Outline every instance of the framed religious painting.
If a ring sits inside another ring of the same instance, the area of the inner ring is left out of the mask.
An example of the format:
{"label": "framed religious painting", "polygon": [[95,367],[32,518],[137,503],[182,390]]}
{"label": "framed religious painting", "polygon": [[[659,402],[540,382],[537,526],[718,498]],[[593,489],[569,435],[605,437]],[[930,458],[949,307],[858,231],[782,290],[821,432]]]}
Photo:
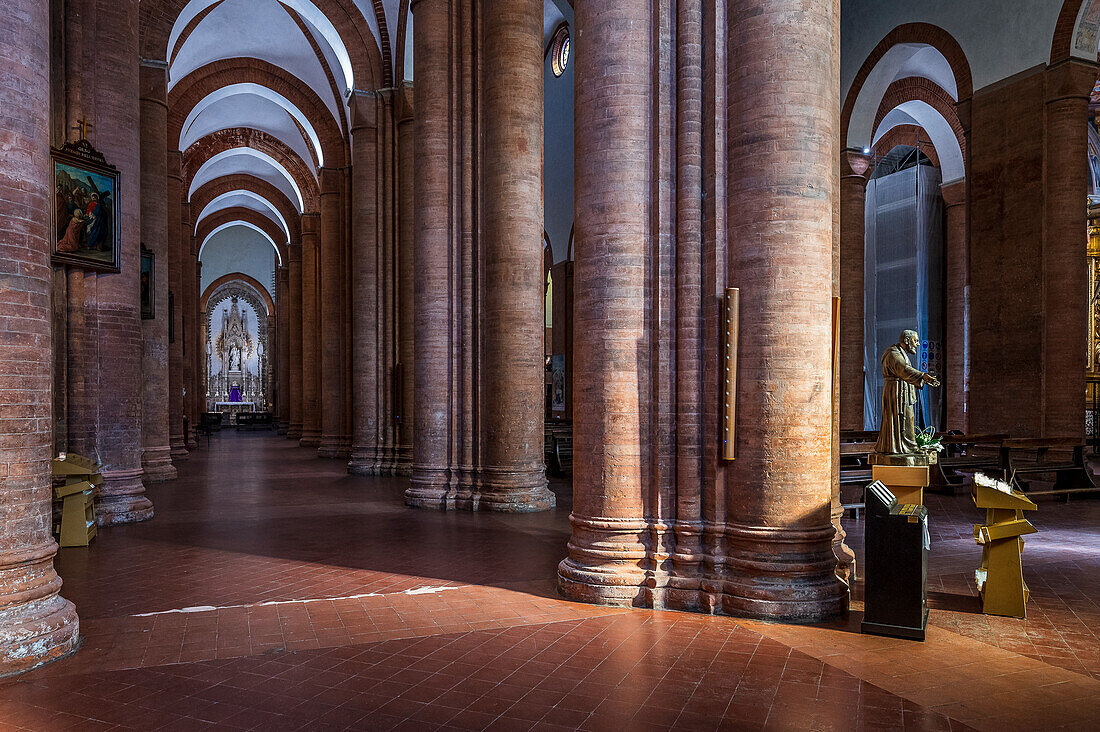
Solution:
{"label": "framed religious painting", "polygon": [[155,253],[147,249],[142,244],[140,254],[140,275],[139,279],[140,311],[142,319],[155,319]]}
{"label": "framed religious painting", "polygon": [[51,150],[51,235],[53,263],[106,272],[120,272],[120,234],[119,171],[108,163],[85,139]]}

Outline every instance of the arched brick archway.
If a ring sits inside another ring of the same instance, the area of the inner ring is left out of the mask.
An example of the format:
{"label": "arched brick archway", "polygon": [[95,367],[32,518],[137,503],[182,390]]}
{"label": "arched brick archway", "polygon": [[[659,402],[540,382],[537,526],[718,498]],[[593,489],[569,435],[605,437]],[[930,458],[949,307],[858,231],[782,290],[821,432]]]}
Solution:
{"label": "arched brick archway", "polygon": [[1049,62],[1052,65],[1074,56],[1091,59],[1095,57],[1100,39],[1100,0],[1064,0],[1058,18],[1052,40],[1051,51]]}
{"label": "arched brick archway", "polygon": [[236,127],[223,129],[205,136],[189,146],[183,155],[184,190],[189,190],[194,176],[205,162],[224,151],[246,147],[265,153],[281,163],[293,177],[303,196],[305,211],[318,210],[318,187],[317,180],[305,161],[283,141],[263,131],[244,127]]}
{"label": "arched brick archway", "polygon": [[287,223],[292,241],[297,241],[301,231],[299,214],[290,200],[276,187],[264,180],[246,174],[235,174],[228,176],[224,176],[208,182],[196,190],[190,201],[193,223],[197,223],[197,218],[208,204],[220,195],[238,190],[246,190],[263,197],[276,208]]}
{"label": "arched brick archway", "polygon": [[347,146],[337,121],[319,96],[306,84],[282,68],[258,59],[237,57],[210,63],[197,69],[179,81],[169,94],[168,134],[169,140],[179,140],[184,122],[192,109],[209,94],[232,84],[250,83],[265,87],[283,96],[298,108],[314,127],[319,138],[326,167],[341,167],[347,163]]}
{"label": "arched brick archway", "polygon": [[[386,83],[382,55],[365,18],[354,3],[337,0],[310,0],[331,22],[349,55],[357,88],[377,89]],[[142,0],[139,9],[140,47],[143,58],[167,61],[169,56],[168,42],[177,19],[190,0]]]}
{"label": "arched brick archway", "polygon": [[[273,300],[265,287],[254,278],[246,274],[238,272],[234,272],[223,275],[212,282],[205,290],[200,299],[200,312],[206,312],[211,302],[216,305],[220,300],[231,295],[225,285],[237,281],[244,282],[256,291],[253,306],[257,311],[272,318],[276,312]],[[261,302],[266,310],[261,311],[257,306]]]}
{"label": "arched brick archway", "polygon": [[867,57],[854,78],[843,105],[841,115],[841,140],[847,142],[853,111],[865,82],[878,63],[890,49],[899,44],[910,43],[924,44],[933,47],[946,59],[952,70],[957,88],[959,103],[970,99],[973,94],[973,80],[968,59],[958,41],[944,29],[928,23],[907,23],[896,27],[879,42]]}
{"label": "arched brick archway", "polygon": [[286,266],[289,262],[288,243],[284,241],[286,235],[278,225],[267,217],[253,210],[241,207],[232,207],[220,211],[203,219],[195,236],[201,251],[202,244],[218,227],[238,221],[246,222],[255,226],[263,231],[275,243],[282,266]]}
{"label": "arched brick archway", "polygon": [[886,114],[901,104],[910,101],[921,101],[926,103],[938,112],[950,126],[954,133],[965,161],[967,154],[967,146],[964,129],[957,112],[955,105],[948,92],[931,80],[920,77],[908,77],[892,82],[881,102],[872,128],[877,131]]}

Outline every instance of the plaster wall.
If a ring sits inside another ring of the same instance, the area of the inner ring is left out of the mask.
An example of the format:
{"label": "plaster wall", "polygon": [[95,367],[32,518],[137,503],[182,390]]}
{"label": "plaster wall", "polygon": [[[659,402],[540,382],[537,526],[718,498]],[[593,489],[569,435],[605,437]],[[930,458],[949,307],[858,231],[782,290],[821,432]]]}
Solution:
{"label": "plaster wall", "polygon": [[275,266],[275,251],[267,240],[255,231],[242,226],[233,226],[217,233],[209,239],[202,251],[201,261],[202,265],[200,292],[204,292],[210,284],[223,275],[235,272],[246,274],[263,284],[270,294],[274,296],[272,285]]}

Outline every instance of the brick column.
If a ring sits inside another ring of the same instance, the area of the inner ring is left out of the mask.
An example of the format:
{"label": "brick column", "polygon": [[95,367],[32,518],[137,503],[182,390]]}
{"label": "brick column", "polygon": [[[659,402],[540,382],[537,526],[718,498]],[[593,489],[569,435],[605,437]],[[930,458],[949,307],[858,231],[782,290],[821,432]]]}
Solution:
{"label": "brick column", "polygon": [[[99,523],[106,525],[146,520],[153,516],[153,506],[146,496],[142,478],[142,371],[143,351],[139,301],[140,217],[140,194],[126,194],[141,191],[140,160],[141,140],[140,129],[138,23],[138,0],[123,0],[116,3],[96,3],[98,27],[112,32],[96,36],[94,64],[111,69],[111,73],[97,75],[94,94],[85,89],[84,100],[94,99],[96,132],[92,141],[121,172],[120,193],[121,220],[116,223],[121,236],[121,273],[97,276],[97,314],[100,348],[98,369],[100,384],[97,432],[99,458],[104,465],[102,486],[97,506]],[[159,151],[162,166],[166,148]]]}
{"label": "brick column", "polygon": [[820,73],[833,64],[834,0],[734,0],[730,6],[729,41],[729,285],[740,288],[739,377],[737,388],[737,459],[727,466],[727,546],[723,609],[731,614],[770,618],[815,619],[837,614],[845,607],[846,591],[835,575],[837,560],[832,551],[835,531],[830,519],[832,457],[831,412],[832,175],[837,129],[834,113],[836,89],[820,82]]}
{"label": "brick column", "polygon": [[413,466],[410,487],[406,492],[406,503],[413,506],[444,508],[451,482],[451,424],[453,392],[451,377],[452,352],[451,321],[458,316],[452,309],[451,242],[452,193],[451,180],[451,69],[448,63],[451,35],[448,3],[441,0],[415,0],[410,4],[414,15],[414,46],[421,51],[414,56],[417,164],[414,175],[415,199],[418,206],[415,228],[414,256],[415,280],[414,287],[415,369]]}
{"label": "brick column", "polygon": [[481,352],[480,385],[483,403],[481,492],[477,508],[510,512],[546,510],[556,504],[547,486],[544,461],[544,284],[542,242],[543,214],[541,182],[542,162],[543,109],[542,0],[517,0],[482,13],[482,48],[485,72],[482,77],[483,133],[481,183],[483,187],[481,228],[483,253],[482,264]]}
{"label": "brick column", "polygon": [[167,112],[166,92],[167,72],[163,65],[143,63],[140,68],[141,201],[141,245],[154,253],[153,292],[154,318],[142,318],[142,462],[145,480],[152,483],[176,478],[176,470],[171,461],[169,434],[168,288],[169,270],[167,203]]}
{"label": "brick column", "polygon": [[947,399],[947,413],[946,428],[967,432],[968,425],[967,404],[968,391],[969,311],[969,265],[966,208],[966,182],[962,180],[941,187],[946,219],[944,235],[945,259],[945,319],[946,330],[945,345],[946,369],[943,380]]}
{"label": "brick column", "polygon": [[320,328],[318,293],[318,233],[320,216],[314,212],[302,215],[302,291],[301,302],[302,338],[302,417],[303,423],[300,445],[304,447],[319,447],[321,436],[320,377],[321,373]]}
{"label": "brick column", "polygon": [[644,0],[605,3],[588,0],[577,4],[575,20],[575,170],[574,445],[574,494],[568,557],[559,564],[559,590],[568,597],[589,602],[633,605],[645,580],[647,467],[650,445],[642,384],[649,381],[649,350],[646,318],[647,268],[651,234],[647,200],[650,189],[653,26],[650,3]]}
{"label": "brick column", "polygon": [[187,451],[184,433],[184,384],[183,380],[184,338],[183,320],[185,311],[184,279],[182,267],[185,256],[182,227],[182,203],[183,189],[181,152],[173,150],[168,152],[167,213],[168,231],[166,248],[168,252],[168,283],[172,306],[169,314],[171,318],[169,345],[169,439],[173,460],[186,459]]}
{"label": "brick column", "polygon": [[345,296],[342,227],[341,171],[333,168],[322,168],[320,172],[320,216],[318,277],[319,281],[318,308],[319,313],[320,375],[319,391],[321,407],[321,434],[318,450],[319,457],[336,458],[344,454],[348,437],[345,432],[346,360],[344,356]]}
{"label": "brick column", "polygon": [[75,649],[79,626],[74,605],[58,595],[62,583],[52,566],[57,547],[51,533],[51,372],[49,229],[45,212],[53,210],[49,165],[49,5],[38,0],[0,0],[0,13],[6,20],[0,32],[0,55],[6,69],[0,81],[5,120],[0,135],[5,154],[0,161],[0,177],[19,184],[0,189],[0,213],[5,223],[0,242],[0,357],[0,401],[4,406],[4,418],[0,420],[0,497],[5,519],[0,524],[0,674],[16,673],[57,658]]}
{"label": "brick column", "polygon": [[[304,320],[304,313],[302,305],[302,247],[300,242],[291,242],[288,246],[289,269],[288,274],[289,285],[288,290],[289,305],[287,323],[283,330],[288,339],[289,377],[289,424],[287,432],[287,438],[297,440],[302,437],[303,421],[303,350],[302,331]],[[305,220],[303,216],[303,230]]]}
{"label": "brick column", "polygon": [[676,3],[676,123],[675,342],[676,498],[674,532],[675,544],[671,554],[672,571],[668,581],[667,603],[679,609],[697,609],[700,605],[699,591],[704,555],[702,548],[702,491],[706,481],[704,476],[703,355],[703,248],[703,99],[704,17],[702,0],[682,0]]}
{"label": "brick column", "polygon": [[276,407],[277,433],[283,435],[287,434],[289,423],[289,382],[289,346],[288,342],[289,298],[289,273],[287,262],[278,268],[276,289],[277,297],[275,304],[276,315],[275,326],[277,330],[275,340],[275,361]]}
{"label": "brick column", "polygon": [[841,302],[840,399],[840,428],[844,430],[862,430],[864,422],[864,316],[865,208],[866,186],[873,170],[870,159],[860,151],[846,148],[841,154],[840,201],[840,292]]}
{"label": "brick column", "polygon": [[397,180],[398,190],[397,213],[397,309],[398,355],[400,400],[396,408],[399,419],[396,472],[401,475],[411,474],[413,435],[413,382],[414,346],[413,289],[414,275],[413,258],[415,213],[414,176],[415,147],[411,85],[406,84],[399,90],[397,110]]}
{"label": "brick column", "polygon": [[1086,263],[1086,169],[1082,161],[1087,160],[1087,138],[1083,129],[1087,117],[1089,96],[1097,77],[1097,63],[1069,60],[1051,67],[1046,74],[1043,247],[1039,311],[1042,315],[1042,435],[1083,438],[1084,427],[1088,292]]}
{"label": "brick column", "polygon": [[186,438],[188,450],[197,448],[199,423],[202,415],[206,410],[206,401],[204,371],[206,367],[204,331],[206,314],[199,309],[201,296],[199,292],[202,265],[197,256],[197,246],[194,241],[189,204],[184,204],[184,244],[187,254],[184,258],[184,269],[186,280],[184,286],[186,298],[185,329],[188,344],[184,367],[184,380],[187,386],[186,406],[189,417]]}
{"label": "brick column", "polygon": [[365,475],[378,474],[380,469],[379,442],[379,389],[381,385],[379,369],[379,251],[377,131],[377,99],[374,93],[356,93],[352,100],[353,249],[355,253],[352,264],[353,385],[354,403],[352,452],[348,467],[349,473]]}

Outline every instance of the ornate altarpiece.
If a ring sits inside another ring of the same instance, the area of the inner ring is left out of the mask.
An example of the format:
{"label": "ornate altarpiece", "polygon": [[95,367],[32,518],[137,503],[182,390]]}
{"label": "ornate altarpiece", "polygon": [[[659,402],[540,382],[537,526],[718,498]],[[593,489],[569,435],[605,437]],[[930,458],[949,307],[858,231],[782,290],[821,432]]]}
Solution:
{"label": "ornate altarpiece", "polygon": [[[271,388],[270,378],[267,319],[269,315],[264,298],[249,285],[240,281],[231,281],[224,284],[212,293],[209,299],[205,316],[206,358],[206,399],[208,411],[217,411],[227,405],[250,405],[254,411],[267,411],[268,405],[267,398]],[[255,338],[249,326],[247,312],[240,307],[241,301],[250,305],[256,317]],[[256,368],[250,368],[250,358],[256,355]],[[215,368],[215,355],[218,364]]]}

